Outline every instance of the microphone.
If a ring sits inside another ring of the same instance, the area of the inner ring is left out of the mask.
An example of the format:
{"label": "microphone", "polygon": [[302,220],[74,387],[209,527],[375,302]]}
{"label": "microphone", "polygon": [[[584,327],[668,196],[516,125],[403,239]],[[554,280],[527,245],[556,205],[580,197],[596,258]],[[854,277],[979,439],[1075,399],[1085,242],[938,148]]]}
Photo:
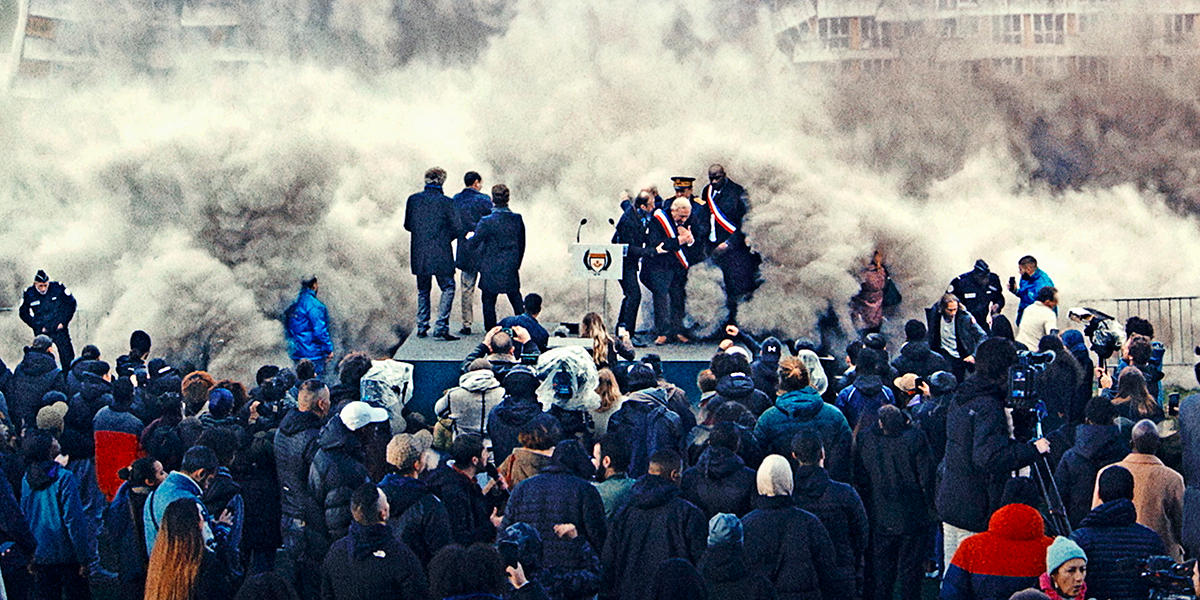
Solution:
{"label": "microphone", "polygon": [[577,229],[577,236],[576,242],[579,243],[580,239],[581,230],[584,225],[588,223],[588,219],[582,218]]}

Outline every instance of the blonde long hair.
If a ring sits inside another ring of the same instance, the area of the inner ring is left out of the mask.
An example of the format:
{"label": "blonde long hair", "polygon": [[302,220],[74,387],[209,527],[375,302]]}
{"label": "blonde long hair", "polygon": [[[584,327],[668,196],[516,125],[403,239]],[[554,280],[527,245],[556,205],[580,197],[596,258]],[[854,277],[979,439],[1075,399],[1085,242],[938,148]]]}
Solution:
{"label": "blonde long hair", "polygon": [[580,329],[580,338],[591,338],[593,341],[592,356],[596,365],[607,364],[609,357],[609,349],[615,340],[608,332],[602,317],[598,313],[590,312],[583,317]]}
{"label": "blonde long hair", "polygon": [[618,402],[621,396],[621,391],[617,380],[613,371],[608,368],[603,368],[598,371],[598,384],[596,391],[601,400],[600,405],[596,412],[601,413],[605,413],[611,410]]}
{"label": "blonde long hair", "polygon": [[149,600],[190,600],[194,593],[198,578],[200,565],[206,551],[201,526],[199,505],[192,499],[180,499],[171,503],[164,512],[161,525],[149,560],[144,599]]}

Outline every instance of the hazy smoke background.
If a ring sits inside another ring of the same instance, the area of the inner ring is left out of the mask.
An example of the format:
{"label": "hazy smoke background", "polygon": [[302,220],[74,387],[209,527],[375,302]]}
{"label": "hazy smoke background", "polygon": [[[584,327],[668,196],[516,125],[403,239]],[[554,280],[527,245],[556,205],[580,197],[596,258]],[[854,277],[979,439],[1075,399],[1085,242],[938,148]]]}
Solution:
{"label": "hazy smoke background", "polygon": [[[480,170],[486,187],[504,181],[513,191],[513,208],[524,214],[530,240],[522,286],[547,296],[547,321],[579,319],[586,294],[570,277],[565,253],[579,219],[587,217],[584,240],[607,241],[621,191],[653,183],[669,194],[671,174],[704,175],[708,163],[719,162],[751,193],[750,240],[764,256],[764,284],[740,314],[748,328],[810,336],[818,312],[831,305],[849,330],[846,301],[859,288],[854,274],[873,248],[882,248],[906,297],[903,316],[915,315],[979,257],[1007,280],[1021,255],[1034,254],[1060,287],[1065,307],[1084,298],[1191,294],[1200,282],[1200,243],[1193,211],[1200,194],[1196,84],[1186,75],[1122,74],[1103,86],[996,80],[973,84],[937,70],[910,69],[882,78],[831,82],[796,70],[774,46],[770,14],[758,3],[729,0],[613,0],[601,4],[544,0],[341,2],[329,7],[329,36],[310,45],[338,49],[313,55],[291,37],[296,22],[314,17],[283,2],[257,4],[248,33],[266,59],[237,70],[194,64],[150,77],[136,73],[175,50],[153,37],[102,36],[109,77],[99,84],[35,100],[0,98],[0,240],[4,249],[0,305],[15,305],[38,267],[67,284],[77,297],[88,336],[76,335],[76,343],[96,342],[110,360],[124,351],[130,330],[142,327],[155,338],[154,354],[203,361],[218,373],[247,378],[260,363],[286,361],[279,313],[293,299],[301,275],[317,273],[334,322],[338,350],[386,351],[412,326],[415,293],[403,223],[404,198],[421,189],[421,173],[436,164],[451,172],[445,192],[456,194],[465,170]],[[720,274],[701,266],[691,274],[689,306],[698,323],[711,326],[721,318]],[[0,319],[0,354],[11,366],[30,337],[16,317]],[[1032,176],[1047,151],[1073,166],[1063,193]]]}

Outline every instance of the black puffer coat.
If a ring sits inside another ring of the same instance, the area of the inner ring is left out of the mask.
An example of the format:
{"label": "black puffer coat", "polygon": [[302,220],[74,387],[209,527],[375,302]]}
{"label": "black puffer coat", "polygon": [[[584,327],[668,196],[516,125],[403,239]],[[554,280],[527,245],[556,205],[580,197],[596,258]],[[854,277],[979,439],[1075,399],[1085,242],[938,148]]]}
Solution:
{"label": "black puffer coat", "polygon": [[926,340],[906,342],[900,349],[899,355],[891,362],[891,366],[900,374],[912,373],[927,380],[933,372],[950,370],[948,363],[943,355],[931,351]]}
{"label": "black puffer coat", "polygon": [[915,535],[927,530],[934,510],[935,470],[931,452],[924,435],[919,429],[906,424],[902,430],[888,434],[878,427],[869,428],[860,433],[856,450],[856,481],[865,498],[872,530],[888,535]]}
{"label": "black puffer coat", "polygon": [[853,589],[853,577],[840,565],[831,564],[828,557],[835,556],[835,551],[828,533],[816,516],[795,506],[789,496],[759,497],[759,508],[747,515],[743,520],[745,553],[747,565],[757,574],[771,580],[779,600],[839,600],[850,597]]}
{"label": "black puffer coat", "polygon": [[61,384],[60,371],[54,358],[50,353],[26,348],[23,360],[18,364],[9,380],[6,398],[13,422],[19,427],[23,424],[33,427],[37,411],[42,407],[42,398],[47,392],[57,389]]}
{"label": "black puffer coat", "polygon": [[282,514],[289,517],[307,520],[314,519],[317,507],[314,497],[308,492],[308,477],[313,458],[319,448],[318,444],[323,420],[314,413],[307,411],[291,410],[284,418],[276,432],[274,440],[275,460],[279,483]]}
{"label": "black puffer coat", "polygon": [[435,495],[441,500],[449,518],[451,539],[455,543],[465,546],[478,542],[490,543],[495,537],[496,531],[490,520],[492,509],[475,481],[458,472],[449,466],[444,465],[428,473],[424,480]]}
{"label": "black puffer coat", "polygon": [[756,417],[760,415],[773,405],[772,400],[762,391],[756,388],[754,381],[751,377],[742,373],[733,373],[722,378],[717,384],[717,396],[709,402],[711,406],[717,406],[724,401],[736,401],[746,407]]}
{"label": "black puffer coat", "polygon": [[850,485],[832,480],[824,468],[813,466],[801,466],[796,471],[792,498],[798,507],[817,516],[828,532],[835,551],[836,561],[841,568],[853,573],[860,584],[864,577],[865,559],[869,536],[869,522],[863,503],[857,491]]}
{"label": "black puffer coat", "polygon": [[1148,590],[1144,581],[1138,574],[1138,568],[1133,560],[1153,555],[1166,555],[1167,551],[1159,535],[1152,530],[1136,522],[1137,515],[1133,502],[1124,498],[1098,505],[1083,520],[1071,537],[1084,551],[1088,558],[1086,581],[1088,589],[1088,597],[1106,600],[1140,600],[1148,597]]}
{"label": "black puffer coat", "polygon": [[753,501],[756,495],[756,472],[745,466],[743,459],[726,448],[709,446],[701,455],[696,465],[684,471],[680,483],[683,498],[691,502],[703,511],[706,519],[711,519],[716,513],[728,513],[741,517],[753,510]]}
{"label": "black puffer coat", "polygon": [[708,546],[698,566],[707,586],[708,600],[774,600],[776,596],[771,582],[760,575],[752,574],[745,564],[742,543],[727,542]]}
{"label": "black puffer coat", "polygon": [[318,449],[313,458],[309,472],[308,489],[319,509],[316,531],[324,533],[328,544],[347,535],[351,521],[350,498],[354,490],[369,480],[359,442],[354,435],[342,422],[340,418],[330,419],[321,432]]}
{"label": "black puffer coat", "polygon": [[972,532],[986,531],[991,514],[999,508],[1004,485],[1014,471],[1031,464],[1037,459],[1038,452],[1032,444],[1010,440],[1004,405],[1006,392],[1004,383],[988,382],[972,374],[956,392],[955,405],[950,409],[947,419],[947,445],[943,466],[944,472],[938,491],[936,503],[941,521]]}
{"label": "black puffer coat", "polygon": [[501,403],[493,408],[488,416],[488,436],[492,442],[493,461],[498,465],[502,463],[519,444],[518,437],[520,430],[531,420],[542,413],[542,407],[536,398],[520,398],[506,397]]}
{"label": "black puffer coat", "polygon": [[778,367],[782,352],[782,342],[775,337],[768,337],[761,344],[761,352],[757,360],[751,363],[751,376],[757,389],[767,395],[770,400],[775,397],[779,384]]}
{"label": "black puffer coat", "polygon": [[603,551],[604,581],[600,597],[604,599],[640,600],[652,580],[656,568],[662,561],[673,558],[681,558],[696,564],[706,547],[707,527],[701,510],[679,497],[679,489],[671,482],[657,475],[645,475],[634,484],[629,503],[616,514]]}
{"label": "black puffer coat", "polygon": [[585,568],[573,561],[579,553],[571,548],[572,542],[555,535],[554,526],[565,523],[575,523],[580,535],[594,548],[603,548],[607,533],[603,502],[595,486],[572,474],[565,468],[554,463],[535,476],[524,480],[513,489],[507,504],[503,524],[505,528],[514,523],[525,523],[537,529],[544,546],[544,566],[570,569]]}
{"label": "black puffer coat", "polygon": [[451,542],[449,520],[445,507],[425,482],[393,473],[385,477],[378,485],[388,498],[390,513],[388,523],[395,536],[409,546],[425,567],[437,552]]}
{"label": "black puffer coat", "polygon": [[1066,451],[1057,465],[1054,476],[1072,527],[1078,527],[1091,510],[1096,477],[1101,468],[1120,461],[1125,458],[1129,451],[1116,425],[1100,425],[1082,424],[1075,427],[1075,445]]}

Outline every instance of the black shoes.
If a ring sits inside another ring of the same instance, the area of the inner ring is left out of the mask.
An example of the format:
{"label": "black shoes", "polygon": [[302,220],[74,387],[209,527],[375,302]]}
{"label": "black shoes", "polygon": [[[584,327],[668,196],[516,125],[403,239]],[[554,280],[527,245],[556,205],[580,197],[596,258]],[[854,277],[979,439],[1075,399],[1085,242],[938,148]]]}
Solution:
{"label": "black shoes", "polygon": [[423,339],[428,337],[428,335],[427,331],[422,330],[424,331],[418,331],[416,335],[418,338],[422,338]]}
{"label": "black shoes", "polygon": [[472,335],[472,331],[470,327],[468,327],[464,326],[458,333],[464,336],[468,336]]}
{"label": "black shoes", "polygon": [[447,331],[433,335],[435,338],[444,341],[457,341],[462,339],[451,334]]}

